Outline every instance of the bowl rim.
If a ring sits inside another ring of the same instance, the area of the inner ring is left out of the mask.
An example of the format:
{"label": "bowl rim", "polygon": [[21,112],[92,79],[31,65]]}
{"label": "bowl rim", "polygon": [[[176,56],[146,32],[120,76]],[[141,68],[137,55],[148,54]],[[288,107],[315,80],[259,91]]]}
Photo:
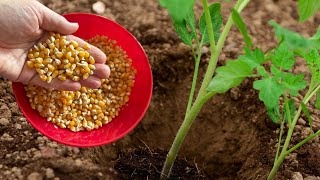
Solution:
{"label": "bowl rim", "polygon": [[[69,13],[61,15],[64,16],[62,17],[77,15],[83,15],[98,18],[109,21],[109,22],[114,24],[120,28],[124,31],[135,40],[146,59],[148,63],[147,64],[148,69],[150,69],[148,73],[146,73],[150,78],[150,82],[151,90],[147,93],[148,97],[147,104],[143,109],[142,113],[132,125],[132,126],[114,138],[106,141],[103,141],[99,143],[91,143],[90,145],[83,143],[79,143],[63,141],[63,139],[59,138],[57,138],[54,136],[49,135],[46,131],[41,128],[38,127],[34,122],[29,120],[25,115],[28,114],[24,108],[22,108],[22,105],[20,101],[17,101],[17,93],[18,95],[17,89],[13,87],[16,86],[21,85],[25,86],[22,83],[18,82],[12,82],[12,84],[11,84],[16,101],[20,109],[24,115],[26,119],[32,126],[34,128],[43,135],[47,137],[52,140],[62,144],[70,146],[86,148],[91,147],[95,147],[104,145],[109,144],[118,140],[131,132],[140,122],[143,118],[150,104],[152,98],[153,88],[153,81],[152,70],[146,54],[145,51],[139,41],[125,28],[116,22],[103,16],[95,14],[80,12],[78,13]],[[79,133],[77,132],[72,132],[75,133]]]}

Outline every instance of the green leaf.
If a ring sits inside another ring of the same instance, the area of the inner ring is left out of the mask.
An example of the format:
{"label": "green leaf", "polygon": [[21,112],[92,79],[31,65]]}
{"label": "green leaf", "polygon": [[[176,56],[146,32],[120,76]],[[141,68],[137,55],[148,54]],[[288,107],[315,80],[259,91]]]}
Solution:
{"label": "green leaf", "polygon": [[253,44],[250,36],[248,35],[247,28],[240,14],[234,9],[232,9],[232,16],[233,20],[241,33],[243,35],[245,42],[247,45],[248,46],[252,46]]}
{"label": "green leaf", "polygon": [[279,110],[279,106],[276,107],[271,109],[267,109],[267,112],[269,116],[274,123],[278,124],[280,119],[281,119],[281,116]]}
{"label": "green leaf", "polygon": [[196,24],[194,12],[193,8],[191,8],[185,19],[186,23],[191,30],[192,32],[196,33]]}
{"label": "green leaf", "polygon": [[319,54],[317,50],[314,49],[304,54],[304,57],[308,64],[308,66],[310,70],[312,77],[313,80],[314,78],[317,82],[320,78],[320,58]]}
{"label": "green leaf", "polygon": [[283,84],[286,89],[288,89],[290,94],[294,96],[296,96],[298,95],[298,91],[305,89],[307,85],[307,81],[304,80],[304,74],[295,75],[291,73],[287,73],[284,78],[284,80]]}
{"label": "green leaf", "polygon": [[186,22],[184,21],[182,22],[175,22],[174,25],[175,31],[177,32],[181,39],[183,43],[185,43],[187,45],[192,46],[192,40],[194,36],[193,37],[193,33],[189,33],[189,32],[186,26]]}
{"label": "green leaf", "polygon": [[227,91],[231,88],[238,86],[245,78],[251,75],[252,75],[252,70],[249,65],[242,61],[237,60],[233,61],[229,60],[231,61],[227,61],[227,65],[220,67],[216,69],[216,74],[211,81],[208,87],[208,91],[220,93],[223,93]]}
{"label": "green leaf", "polygon": [[280,96],[284,93],[284,88],[272,77],[268,77],[263,79],[255,81],[253,87],[255,88],[253,89],[259,90],[259,99],[264,102],[264,103],[267,108],[268,109],[272,109],[278,106]]}
{"label": "green leaf", "polygon": [[185,18],[189,12],[190,10],[193,6],[195,2],[195,0],[160,0],[160,5],[168,9],[168,11],[170,15],[174,21],[175,22],[182,22]]}
{"label": "green leaf", "polygon": [[[220,29],[222,26],[222,21],[221,8],[221,4],[219,3],[214,3],[209,6],[209,10],[214,33],[214,38],[217,42],[220,36]],[[204,44],[209,42],[209,37],[206,23],[205,16],[204,12],[203,12],[200,18],[199,24],[200,30],[200,32],[202,36],[202,43]]]}
{"label": "green leaf", "polygon": [[258,66],[257,69],[258,74],[266,78],[270,76],[269,75],[268,73],[263,66]]}
{"label": "green leaf", "polygon": [[245,54],[240,56],[239,57],[238,59],[243,61],[245,62],[253,69],[259,66],[263,63],[267,61],[267,60],[264,55],[264,54],[261,50],[257,48],[253,51],[249,48],[246,47],[244,48]]}
{"label": "green leaf", "polygon": [[271,55],[271,58],[272,64],[282,69],[288,70],[291,69],[295,62],[294,54],[293,53],[289,48],[287,44],[282,43],[279,47],[276,48],[273,55]]}
{"label": "green leaf", "polygon": [[288,45],[289,49],[291,49],[298,52],[300,51],[304,51],[305,49],[320,48],[320,31],[317,32],[314,36],[310,38],[306,38],[297,33],[293,31],[291,31],[282,27],[274,21],[272,20],[273,21],[269,21],[269,24],[273,26],[275,29],[275,33],[277,37],[279,42],[282,42]]}
{"label": "green leaf", "polygon": [[[292,118],[293,118],[295,114],[296,108],[294,104],[295,103],[293,99],[291,99],[287,102],[288,104],[290,114],[291,120],[292,122]],[[285,107],[284,110],[284,121],[288,121],[289,120],[288,117],[287,109]],[[291,124],[291,122],[288,123]]]}
{"label": "green leaf", "polygon": [[277,82],[282,85],[284,89],[290,93],[291,95],[296,96],[298,95],[298,91],[305,89],[306,85],[307,85],[307,81],[304,80],[304,74],[301,74],[295,75],[291,73],[282,72],[273,65],[271,67],[271,71],[274,76],[274,80],[275,78]]}
{"label": "green leaf", "polygon": [[301,107],[305,115],[307,116],[311,130],[312,130],[312,127],[313,121],[311,117],[308,109],[304,103],[302,101],[301,106]]}
{"label": "green leaf", "polygon": [[299,20],[300,21],[304,21],[308,19],[309,17],[313,15],[319,10],[320,6],[320,1],[318,0],[299,0],[298,3]]}

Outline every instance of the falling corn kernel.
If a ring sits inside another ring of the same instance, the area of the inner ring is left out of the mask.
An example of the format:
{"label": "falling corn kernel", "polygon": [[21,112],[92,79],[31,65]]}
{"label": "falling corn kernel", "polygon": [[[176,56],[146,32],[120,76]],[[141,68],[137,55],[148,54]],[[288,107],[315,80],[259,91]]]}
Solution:
{"label": "falling corn kernel", "polygon": [[[105,54],[108,57],[106,63],[111,69],[110,78],[101,80],[101,85],[99,89],[92,89],[84,87],[81,87],[79,91],[62,91],[33,86],[31,85],[26,86],[27,94],[31,107],[37,110],[41,116],[46,117],[48,121],[52,122],[58,127],[63,128],[67,128],[74,132],[81,131],[90,131],[101,127],[109,122],[118,115],[124,105],[128,103],[131,91],[134,84],[134,79],[136,71],[132,66],[132,60],[128,58],[125,52],[118,46],[117,46],[115,41],[109,39],[105,36],[97,36],[87,41],[89,43],[101,49]],[[69,73],[79,71],[79,73],[83,72],[82,78],[86,78],[90,75],[89,70],[95,70],[95,65],[89,63],[86,67],[81,67],[71,65],[68,70]],[[65,80],[68,75],[65,71],[55,67],[55,68],[50,76],[42,75],[47,81],[51,81],[53,77],[58,77],[61,81]],[[63,60],[53,59],[52,66],[56,65],[63,64]],[[75,42],[71,41],[71,45],[74,47],[79,48]],[[76,75],[72,77],[75,80],[80,80],[80,76]],[[54,38],[59,39],[60,35],[58,36],[54,36]],[[47,70],[50,71],[51,67],[50,65]],[[83,48],[86,49],[85,45]]]}

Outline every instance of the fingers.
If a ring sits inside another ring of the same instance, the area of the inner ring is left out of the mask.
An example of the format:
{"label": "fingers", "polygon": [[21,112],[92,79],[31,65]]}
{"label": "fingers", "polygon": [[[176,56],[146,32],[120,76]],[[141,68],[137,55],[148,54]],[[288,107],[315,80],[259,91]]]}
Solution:
{"label": "fingers", "polygon": [[47,88],[51,88],[61,90],[72,91],[76,91],[80,89],[81,88],[81,84],[78,82],[73,81],[68,79],[64,81],[61,81],[57,78],[55,78],[49,83],[46,82],[41,80],[38,74],[36,74],[29,82],[29,84],[34,85],[35,85]]}
{"label": "fingers", "polygon": [[96,70],[94,72],[94,76],[90,76],[89,78],[85,80],[81,80],[80,82],[82,86],[85,86],[90,88],[95,89],[99,88],[101,85],[101,79],[106,79],[108,78],[110,74],[110,70],[109,66],[108,66],[104,64],[95,64],[96,68]]}
{"label": "fingers", "polygon": [[70,80],[61,81],[57,78],[55,78],[49,83],[46,82],[41,80],[39,76],[34,69],[30,69],[25,63],[25,65],[17,81],[22,83],[27,84],[35,85],[47,88],[51,88],[61,90],[74,91],[79,90],[81,86],[84,86],[89,88],[96,89],[100,87],[101,85],[101,79],[105,79],[109,77],[110,73],[110,69],[107,65],[103,64],[96,64],[96,69],[94,72],[94,76],[90,76],[88,79],[77,82]]}
{"label": "fingers", "polygon": [[40,25],[40,28],[44,29],[48,31],[58,32],[62,34],[72,34],[78,30],[79,26],[77,23],[71,23],[67,21],[64,17],[56,13],[45,6],[38,2],[37,3],[38,9],[40,13],[39,21]]}
{"label": "fingers", "polygon": [[110,75],[110,70],[109,66],[108,66],[104,64],[95,64],[96,70],[94,72],[94,76],[96,76],[101,79],[105,79],[109,77]]}
{"label": "fingers", "polygon": [[[92,57],[94,57],[96,63],[104,64],[106,61],[106,55],[98,48],[92,45],[90,45],[91,47],[90,51],[89,49],[88,51]],[[77,41],[80,47],[83,47],[86,42],[80,38],[77,37],[72,35],[68,35],[67,38],[68,40],[72,40]]]}
{"label": "fingers", "polygon": [[88,79],[84,80],[82,80],[80,81],[81,85],[85,86],[86,87],[93,88],[91,89],[96,89],[100,87],[101,86],[101,82],[100,78],[99,78],[95,76],[90,76]]}

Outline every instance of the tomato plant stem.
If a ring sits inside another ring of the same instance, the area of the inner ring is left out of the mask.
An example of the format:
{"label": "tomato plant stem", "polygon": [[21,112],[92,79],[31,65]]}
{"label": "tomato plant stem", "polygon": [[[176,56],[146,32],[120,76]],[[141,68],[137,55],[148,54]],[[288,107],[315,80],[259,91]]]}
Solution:
{"label": "tomato plant stem", "polygon": [[282,137],[283,131],[285,120],[283,119],[281,123],[280,130],[279,138],[278,139],[278,144],[276,153],[275,158],[274,164],[275,162],[276,164],[277,158],[278,160],[280,150]]}
{"label": "tomato plant stem", "polygon": [[184,120],[176,136],[169,152],[166,159],[161,175],[161,180],[167,179],[167,177],[169,177],[171,170],[172,167],[177,155],[181,145],[195,118],[199,112],[204,103],[215,94],[211,93],[207,93],[207,95],[205,96],[199,97],[196,99],[194,104],[190,110],[186,115]]}
{"label": "tomato plant stem", "polygon": [[[289,145],[294,128],[295,127],[290,125],[289,128],[286,139],[284,144],[280,155],[274,164],[274,165],[268,177],[268,180],[272,180],[276,174],[276,173],[281,165],[283,161],[286,156],[285,154]],[[301,113],[302,108],[300,106],[293,120],[292,124],[295,124]]]}
{"label": "tomato plant stem", "polygon": [[196,39],[198,50],[198,54],[196,58],[195,56],[195,67],[194,71],[192,84],[189,97],[187,108],[186,112],[189,112],[191,108],[193,100],[195,89],[196,87],[198,74],[199,66],[201,58],[201,48],[202,44],[200,43],[199,42],[197,37]]}
{"label": "tomato plant stem", "polygon": [[[298,119],[299,119],[302,109],[301,105],[300,105],[298,110],[291,124],[290,124],[286,139],[280,155],[276,162],[275,162],[273,167],[268,177],[268,180],[272,180],[276,174],[276,173],[280,167],[285,158],[289,153],[288,153],[289,151],[291,152],[299,147],[315,136],[311,136],[312,138],[309,137],[302,141],[292,148],[291,149],[287,151],[288,146],[289,146],[293,131]],[[315,95],[316,92],[320,89],[320,85],[318,85],[314,90],[310,88],[307,93],[302,103],[307,104],[311,97]],[[316,135],[320,132],[317,132]]]}
{"label": "tomato plant stem", "polygon": [[[220,54],[225,41],[231,28],[233,24],[233,22],[232,15],[230,15],[225,26],[217,43],[217,46],[214,48],[212,48],[212,41],[210,41],[211,51],[211,56],[210,58],[208,67],[206,72],[201,86],[199,92],[199,96],[200,96],[204,95],[207,91],[206,89],[208,86],[211,80],[215,70],[217,64],[218,58]],[[243,1],[244,0],[238,0],[234,8],[237,10]],[[209,28],[211,28],[208,26],[208,31],[210,36],[210,32],[211,32],[213,36],[213,29],[212,32]],[[242,11],[238,11],[239,13]],[[249,0],[245,0],[247,1]]]}
{"label": "tomato plant stem", "polygon": [[306,138],[302,141],[297,144],[293,147],[288,150],[285,154],[285,156],[286,156],[301,146],[307,142],[315,137],[320,134],[320,130],[319,129],[316,133],[312,134]]}

